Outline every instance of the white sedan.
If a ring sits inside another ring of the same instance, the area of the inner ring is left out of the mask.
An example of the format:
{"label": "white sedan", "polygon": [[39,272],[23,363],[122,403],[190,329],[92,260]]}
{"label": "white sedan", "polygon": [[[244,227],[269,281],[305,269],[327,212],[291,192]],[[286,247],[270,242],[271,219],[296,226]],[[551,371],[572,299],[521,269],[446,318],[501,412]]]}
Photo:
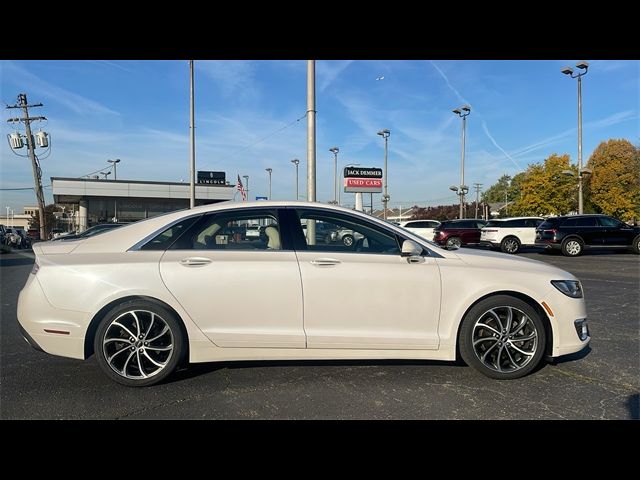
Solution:
{"label": "white sedan", "polygon": [[[18,300],[18,318],[22,335],[35,348],[54,355],[83,359],[95,354],[103,371],[115,381],[132,386],[147,386],[163,380],[182,363],[267,359],[419,359],[456,360],[458,353],[465,362],[491,378],[514,379],[530,373],[545,357],[556,357],[581,350],[590,342],[581,283],[570,273],[536,261],[477,250],[447,251],[408,231],[362,213],[316,203],[263,201],[252,203],[220,203],[162,215],[79,241],[35,243],[36,261]],[[318,242],[304,236],[302,224],[312,233],[316,222],[326,222],[362,235],[351,244]],[[238,224],[269,224],[259,241],[232,234]]]}

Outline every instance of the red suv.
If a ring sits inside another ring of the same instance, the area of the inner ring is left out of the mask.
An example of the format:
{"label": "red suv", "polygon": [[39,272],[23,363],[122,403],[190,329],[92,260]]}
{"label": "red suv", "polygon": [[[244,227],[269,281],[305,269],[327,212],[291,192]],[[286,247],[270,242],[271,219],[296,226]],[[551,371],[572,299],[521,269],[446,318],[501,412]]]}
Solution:
{"label": "red suv", "polygon": [[483,220],[475,219],[470,219],[466,220],[459,220],[443,221],[439,226],[434,229],[434,237],[433,241],[448,248],[454,249],[469,244],[479,244],[480,240],[481,230],[487,222]]}

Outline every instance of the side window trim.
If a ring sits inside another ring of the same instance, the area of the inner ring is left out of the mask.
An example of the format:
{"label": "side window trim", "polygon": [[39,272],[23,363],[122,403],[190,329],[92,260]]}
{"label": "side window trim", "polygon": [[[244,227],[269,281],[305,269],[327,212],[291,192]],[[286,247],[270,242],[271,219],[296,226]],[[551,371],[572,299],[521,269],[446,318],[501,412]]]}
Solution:
{"label": "side window trim", "polygon": [[[281,248],[273,251],[292,251],[293,249],[288,235],[282,233],[285,228],[283,226],[282,209],[278,208],[259,207],[244,208],[240,207],[225,210],[221,210],[202,213],[200,219],[192,224],[181,236],[191,234],[205,223],[208,222],[211,217],[232,215],[240,212],[258,216],[272,216],[274,211],[278,224],[278,229],[280,234]],[[176,251],[191,251],[194,249],[175,248]],[[252,250],[248,249],[243,251],[248,252],[263,250]],[[175,243],[174,241],[167,250],[171,249]],[[226,251],[225,249],[216,250],[216,252]],[[238,251],[230,249],[228,251]]]}
{"label": "side window trim", "polygon": [[[177,224],[181,222],[191,218],[195,218],[194,223],[179,236],[176,240],[181,236],[187,231],[191,229],[193,225],[197,224],[199,220],[197,217],[201,217],[204,215],[202,213],[198,213],[187,217],[182,217],[171,222],[157,229],[132,246],[126,251],[139,251],[145,245],[162,233],[167,230],[171,228]],[[174,240],[171,245],[176,241]],[[169,246],[167,249],[171,247]]]}

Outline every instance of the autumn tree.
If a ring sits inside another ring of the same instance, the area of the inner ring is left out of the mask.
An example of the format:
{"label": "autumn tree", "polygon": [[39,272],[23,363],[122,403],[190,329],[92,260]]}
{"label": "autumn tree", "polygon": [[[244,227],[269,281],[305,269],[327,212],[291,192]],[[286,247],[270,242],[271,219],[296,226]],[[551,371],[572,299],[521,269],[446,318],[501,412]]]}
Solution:
{"label": "autumn tree", "polygon": [[634,219],[640,219],[640,149],[627,140],[623,139],[611,139],[605,142],[601,142],[588,160],[587,167],[592,170],[592,174],[588,181],[589,198],[596,211],[627,221]]}
{"label": "autumn tree", "polygon": [[542,164],[531,164],[526,171],[522,173],[518,181],[519,185],[519,193],[514,199],[514,203],[508,208],[511,216],[519,215],[523,216],[534,215],[540,216],[565,214],[576,209],[577,195],[577,185],[575,178],[562,174],[562,170],[571,170],[577,173],[576,167],[571,165],[568,155],[551,154]]}

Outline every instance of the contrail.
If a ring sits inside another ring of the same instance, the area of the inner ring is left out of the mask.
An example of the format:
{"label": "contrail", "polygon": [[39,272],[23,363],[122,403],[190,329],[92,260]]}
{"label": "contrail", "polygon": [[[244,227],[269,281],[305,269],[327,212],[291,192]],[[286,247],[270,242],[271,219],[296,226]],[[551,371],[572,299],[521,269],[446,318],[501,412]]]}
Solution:
{"label": "contrail", "polygon": [[[496,148],[497,148],[518,167],[519,170],[522,170],[522,167],[500,146],[490,133],[487,126],[486,122],[483,118],[479,111],[475,109],[476,112],[482,121],[482,124],[484,132]],[[444,80],[449,88],[457,97],[462,103],[469,103],[451,83],[446,75],[433,61],[429,61],[434,68],[441,76]]]}
{"label": "contrail", "polygon": [[494,145],[497,148],[508,158],[517,166],[519,170],[523,170],[516,160],[512,157],[498,144],[489,131],[488,127],[485,120],[483,118],[482,122],[482,126],[485,133]]}

